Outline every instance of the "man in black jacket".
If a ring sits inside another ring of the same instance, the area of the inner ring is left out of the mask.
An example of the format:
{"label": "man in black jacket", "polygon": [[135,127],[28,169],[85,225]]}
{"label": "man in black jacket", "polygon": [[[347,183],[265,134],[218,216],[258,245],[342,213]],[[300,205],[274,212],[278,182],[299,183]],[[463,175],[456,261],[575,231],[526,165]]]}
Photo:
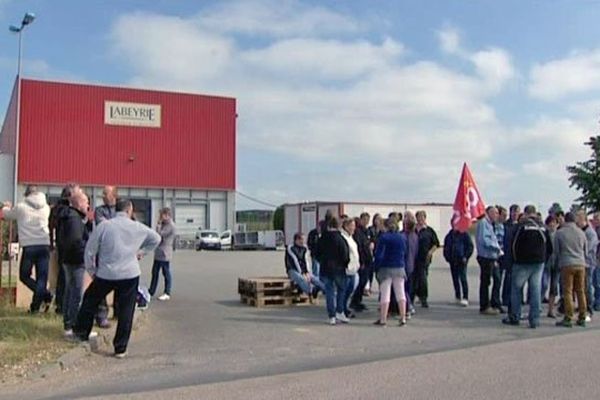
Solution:
{"label": "man in black jacket", "polygon": [[63,311],[63,304],[65,284],[65,279],[63,267],[63,255],[61,251],[61,243],[62,239],[60,235],[62,231],[60,224],[64,216],[69,213],[70,198],[75,193],[81,191],[79,185],[74,183],[68,183],[63,189],[59,201],[52,207],[49,219],[50,241],[50,245],[52,250],[56,251],[58,271],[55,294],[56,313],[60,315]]}
{"label": "man in black jacket", "polygon": [[335,325],[338,321],[344,323],[348,323],[349,319],[344,315],[344,301],[346,286],[346,270],[350,260],[349,249],[347,243],[339,230],[339,223],[336,217],[332,217],[327,224],[327,230],[324,232],[319,240],[317,250],[317,258],[320,264],[320,277],[325,286],[327,309],[330,324]]}
{"label": "man in black jacket", "polygon": [[370,240],[368,234],[368,226],[370,219],[370,215],[366,212],[361,214],[359,218],[356,219],[356,228],[353,237],[356,242],[358,247],[360,268],[358,272],[359,274],[359,284],[353,295],[350,306],[353,309],[358,312],[363,311],[367,309],[363,302],[363,298],[364,290],[369,279],[370,274],[370,270],[372,267],[373,257],[370,245]]}
{"label": "man in black jacket", "polygon": [[296,233],[294,236],[294,244],[286,246],[285,261],[286,272],[288,276],[302,291],[310,296],[311,300],[317,296],[319,290],[325,291],[325,286],[319,279],[319,278],[310,273],[307,268],[306,255],[307,249],[304,243],[304,237],[302,233]]}
{"label": "man in black jacket", "polygon": [[60,226],[61,233],[60,249],[63,259],[63,263],[62,267],[65,275],[65,289],[63,303],[63,319],[65,336],[69,337],[73,335],[72,329],[75,324],[82,298],[85,272],[84,261],[84,252],[88,237],[92,227],[92,222],[87,220],[87,213],[89,206],[88,198],[83,192],[77,191],[71,196],[70,207],[61,215]]}
{"label": "man in black jacket", "polygon": [[528,296],[530,304],[529,319],[529,325],[533,330],[539,326],[539,318],[541,306],[541,282],[544,267],[553,250],[550,235],[543,223],[537,219],[536,207],[529,205],[524,208],[525,215],[519,224],[512,243],[513,256],[511,295],[511,304],[510,315],[501,322],[510,325],[518,325],[521,317],[521,297],[525,283],[528,282]]}

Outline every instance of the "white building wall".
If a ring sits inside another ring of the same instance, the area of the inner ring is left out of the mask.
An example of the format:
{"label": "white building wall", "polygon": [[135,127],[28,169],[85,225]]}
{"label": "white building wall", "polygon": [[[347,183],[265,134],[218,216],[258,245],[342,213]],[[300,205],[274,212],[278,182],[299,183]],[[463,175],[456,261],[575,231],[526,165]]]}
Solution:
{"label": "white building wall", "polygon": [[285,206],[285,225],[286,243],[290,244],[292,241],[293,234],[301,230],[305,235],[316,226],[317,218],[312,210],[316,207],[318,210],[318,220],[324,219],[327,210],[331,210],[334,216],[339,217],[340,211],[345,214],[351,217],[359,217],[361,213],[368,212],[372,219],[375,214],[380,214],[385,219],[390,212],[400,212],[404,214],[407,211],[415,212],[422,210],[426,212],[428,225],[432,227],[440,237],[446,234],[449,228],[449,222],[453,212],[451,205],[409,204],[343,203],[314,203],[293,204]]}
{"label": "white building wall", "polygon": [[14,156],[8,154],[0,153],[0,202],[7,201],[13,201],[14,173]]}
{"label": "white building wall", "polygon": [[300,220],[299,215],[300,205],[286,205],[284,208],[284,226],[285,240],[286,244],[292,244],[293,240],[293,235],[299,231],[300,227]]}

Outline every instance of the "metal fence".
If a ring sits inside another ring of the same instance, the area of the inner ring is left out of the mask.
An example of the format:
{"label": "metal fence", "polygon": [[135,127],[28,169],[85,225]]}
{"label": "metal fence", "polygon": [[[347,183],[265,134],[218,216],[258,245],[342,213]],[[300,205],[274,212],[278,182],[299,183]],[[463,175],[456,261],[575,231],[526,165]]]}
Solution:
{"label": "metal fence", "polygon": [[14,249],[11,249],[11,243],[13,243],[16,236],[14,221],[7,221],[0,218],[0,302],[15,305],[16,303],[16,289],[18,277],[18,270],[15,259]]}

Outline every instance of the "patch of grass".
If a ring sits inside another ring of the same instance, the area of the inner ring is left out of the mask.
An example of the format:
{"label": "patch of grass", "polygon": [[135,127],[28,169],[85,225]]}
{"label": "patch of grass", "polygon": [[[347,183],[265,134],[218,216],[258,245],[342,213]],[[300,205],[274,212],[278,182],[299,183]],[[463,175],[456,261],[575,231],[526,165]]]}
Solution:
{"label": "patch of grass", "polygon": [[62,318],[53,313],[34,315],[29,315],[26,311],[17,309],[0,303],[0,382],[8,378],[24,376],[30,371],[47,362],[52,361],[73,346],[63,339]]}

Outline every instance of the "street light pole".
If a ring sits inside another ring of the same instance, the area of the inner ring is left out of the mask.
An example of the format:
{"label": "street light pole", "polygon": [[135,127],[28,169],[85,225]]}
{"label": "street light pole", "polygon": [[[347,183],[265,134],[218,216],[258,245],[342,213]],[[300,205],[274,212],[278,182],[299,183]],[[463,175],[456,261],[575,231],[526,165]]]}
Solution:
{"label": "street light pole", "polygon": [[16,130],[15,135],[14,173],[13,188],[13,204],[16,204],[18,199],[18,177],[19,155],[20,133],[21,111],[21,101],[22,79],[22,37],[24,28],[33,22],[35,18],[34,13],[26,13],[23,18],[20,27],[12,25],[9,28],[10,31],[18,34],[18,48],[17,81],[17,107],[16,111],[17,113],[15,126]]}

